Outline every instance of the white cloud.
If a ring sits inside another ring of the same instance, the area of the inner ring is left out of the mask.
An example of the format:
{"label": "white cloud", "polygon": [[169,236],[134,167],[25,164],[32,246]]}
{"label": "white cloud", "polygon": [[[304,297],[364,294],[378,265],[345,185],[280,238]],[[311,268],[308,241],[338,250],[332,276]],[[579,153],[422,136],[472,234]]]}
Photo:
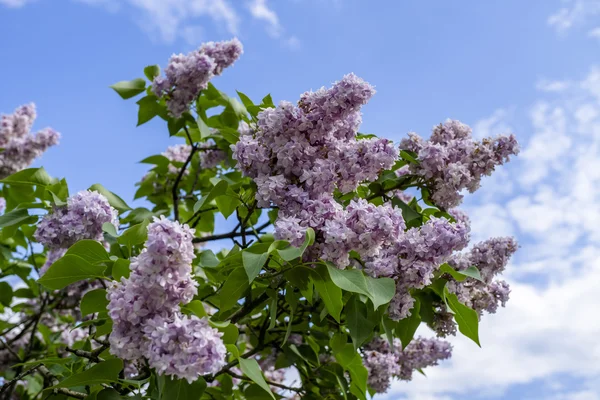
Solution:
{"label": "white cloud", "polygon": [[269,8],[267,4],[267,0],[253,0],[248,4],[248,8],[252,16],[256,19],[261,20],[266,22],[268,26],[268,31],[271,35],[278,38],[281,34],[282,29],[277,14],[273,10]]}
{"label": "white cloud", "polygon": [[600,39],[600,27],[592,29],[588,33],[588,35],[593,38]]}
{"label": "white cloud", "polygon": [[[72,1],[89,5],[100,6],[112,12],[128,12],[139,25],[153,37],[166,42],[172,42],[178,39],[182,39],[193,45],[198,45],[200,41],[204,39],[205,25],[205,19],[211,20],[219,29],[231,35],[237,35],[241,33],[241,27],[243,16],[240,12],[244,10],[254,19],[266,23],[265,28],[272,37],[280,39],[285,47],[298,50],[300,43],[296,36],[283,37],[284,29],[276,12],[267,4],[267,0],[252,0],[248,3],[246,8],[239,6],[243,3],[239,0],[76,0]],[[38,0],[0,0],[0,5],[11,7],[19,7]]]}
{"label": "white cloud", "polygon": [[570,87],[570,83],[566,81],[557,81],[541,80],[536,84],[536,88],[541,91],[550,92],[562,92],[566,90]]}
{"label": "white cloud", "polygon": [[37,0],[0,0],[0,5],[3,5],[8,7],[12,7],[16,8],[21,7],[28,3],[30,3]]}
{"label": "white cloud", "polygon": [[473,127],[473,136],[479,139],[494,136],[501,134],[511,133],[513,129],[511,127],[508,123],[511,112],[505,109],[498,109],[490,116],[482,119],[476,122]]}
{"label": "white cloud", "polygon": [[[532,136],[524,142],[523,154],[506,167],[507,175],[519,177],[520,188],[507,200],[482,198],[479,203],[466,207],[473,220],[473,239],[515,233],[522,246],[513,264],[508,267],[505,276],[512,288],[511,297],[506,309],[501,309],[497,314],[484,317],[480,326],[482,350],[462,336],[451,339],[454,345],[453,358],[438,367],[426,369],[427,379],[417,374],[412,382],[395,382],[389,394],[380,399],[422,399],[497,398],[515,385],[539,382],[539,387],[549,388],[546,393],[523,399],[576,400],[598,400],[600,396],[600,343],[597,338],[600,327],[600,319],[595,317],[600,306],[597,290],[600,278],[600,68],[595,66],[583,80],[571,84],[559,92],[547,93],[533,107],[530,113]],[[550,385],[558,375],[575,379],[581,385]],[[500,120],[503,114],[497,112],[485,120]]]}
{"label": "white cloud", "polygon": [[561,8],[549,17],[547,21],[549,25],[556,29],[560,33],[565,33],[576,25],[585,23],[588,20],[600,14],[600,0],[565,0],[566,6]]}

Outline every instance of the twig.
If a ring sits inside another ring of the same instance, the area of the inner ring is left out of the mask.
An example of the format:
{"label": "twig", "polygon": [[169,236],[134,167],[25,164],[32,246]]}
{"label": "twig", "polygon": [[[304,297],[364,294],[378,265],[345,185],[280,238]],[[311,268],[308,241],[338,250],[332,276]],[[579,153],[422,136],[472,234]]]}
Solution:
{"label": "twig", "polygon": [[[288,386],[278,383],[267,380],[266,379],[266,383],[271,386],[277,387],[286,390],[293,391],[297,393],[300,393],[304,391],[300,388],[296,388]],[[243,380],[251,380],[250,378],[237,374],[231,371],[227,371],[227,374],[235,378]]]}
{"label": "twig", "polygon": [[[196,238],[192,239],[194,243],[198,243],[218,240],[225,239],[230,239],[242,236],[242,233],[234,231],[227,233],[208,236],[204,237]],[[267,227],[272,224],[269,222],[267,222],[255,229],[259,234],[261,230]],[[243,234],[249,235],[253,235],[254,232],[250,231],[247,231]]]}
{"label": "twig", "polygon": [[66,347],[65,350],[78,356],[79,357],[86,358],[93,362],[98,363],[103,361],[105,361],[101,358],[97,356],[104,351],[108,347],[103,346],[91,352],[82,350],[73,349],[69,347]]}
{"label": "twig", "polygon": [[24,377],[31,374],[36,371],[40,366],[41,368],[41,364],[38,365],[26,371],[19,374],[14,378],[10,381],[5,383],[0,389],[0,395],[6,391],[10,387],[18,381],[22,379]]}
{"label": "twig", "polygon": [[[174,212],[174,219],[179,222],[179,213],[178,206],[179,202],[178,191],[178,187],[185,172],[194,155],[198,148],[197,148],[196,144],[193,144],[189,155],[181,168],[173,186],[172,193]],[[189,140],[191,145],[193,142],[191,136],[186,125],[184,125],[184,129]]]}

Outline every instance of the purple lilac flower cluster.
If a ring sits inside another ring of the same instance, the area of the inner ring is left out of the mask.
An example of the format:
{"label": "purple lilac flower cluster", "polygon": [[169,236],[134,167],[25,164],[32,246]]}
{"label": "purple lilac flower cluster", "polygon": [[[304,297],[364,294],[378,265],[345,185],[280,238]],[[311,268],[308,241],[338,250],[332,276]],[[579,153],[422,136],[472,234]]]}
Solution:
{"label": "purple lilac flower cluster", "polygon": [[404,380],[411,380],[413,371],[430,366],[436,366],[439,361],[450,358],[452,350],[450,343],[439,339],[415,338],[403,350],[399,339],[395,339],[393,348],[385,339],[378,337],[367,344],[363,350],[363,363],[368,371],[368,384],[378,393],[383,393],[387,391],[391,383],[391,379],[395,377]]}
{"label": "purple lilac flower cluster", "polygon": [[456,294],[460,301],[477,311],[481,315],[484,310],[490,313],[495,313],[500,305],[504,307],[509,298],[510,288],[506,281],[493,279],[498,275],[503,272],[511,257],[518,250],[518,244],[513,237],[497,237],[476,244],[467,252],[453,256],[448,263],[458,271],[474,266],[479,269],[483,282],[469,278],[462,282],[450,280],[447,285],[450,291]]}
{"label": "purple lilac flower cluster", "polygon": [[0,213],[3,213],[5,211],[6,207],[6,200],[4,198],[0,198]]}
{"label": "purple lilac flower cluster", "polygon": [[402,140],[400,144],[401,149],[417,153],[419,165],[410,164],[410,173],[422,177],[430,184],[432,191],[431,198],[435,204],[443,208],[448,209],[458,206],[461,202],[463,197],[460,193],[464,188],[472,193],[480,187],[481,178],[485,175],[490,175],[496,167],[509,161],[510,156],[518,154],[519,146],[514,135],[501,135],[494,138],[487,138],[480,141],[473,140],[471,134],[471,128],[461,122],[453,120],[449,120],[435,127],[429,140],[425,140],[414,133],[410,133],[408,138]]}
{"label": "purple lilac flower cluster", "polygon": [[118,229],[118,212],[109,203],[106,197],[95,191],[84,190],[67,199],[67,205],[55,207],[53,211],[42,218],[35,233],[35,239],[49,249],[66,249],[78,241],[84,239],[101,240],[103,236],[102,227],[104,223],[111,223]]}
{"label": "purple lilac flower cluster", "polygon": [[113,321],[114,327],[109,339],[111,346],[111,353],[121,358],[134,361],[144,357],[148,359],[149,365],[162,374],[173,375],[191,382],[201,375],[215,372],[224,365],[226,352],[225,347],[221,339],[222,334],[209,326],[207,320],[183,315],[180,311],[179,304],[188,304],[197,292],[197,283],[193,280],[191,262],[195,258],[192,240],[194,231],[188,227],[161,217],[154,220],[148,227],[148,237],[144,249],[140,255],[132,259],[130,277],[115,283],[108,290],[109,314]]}
{"label": "purple lilac flower cluster", "polygon": [[166,96],[167,107],[172,116],[179,117],[186,111],[202,90],[206,89],[208,83],[213,77],[221,74],[224,69],[232,65],[243,53],[243,47],[239,40],[234,39],[229,41],[205,43],[197,50],[186,55],[180,54],[172,56],[165,70],[165,77],[156,77],[153,82],[153,91],[158,98]]}
{"label": "purple lilac flower cluster", "polygon": [[3,150],[0,154],[0,179],[4,178],[30,166],[33,161],[44,153],[48,148],[57,144],[60,138],[60,134],[49,127],[38,132],[34,135],[30,133],[34,121],[36,117],[36,109],[34,103],[18,107],[12,115],[2,115],[0,122],[0,146]]}

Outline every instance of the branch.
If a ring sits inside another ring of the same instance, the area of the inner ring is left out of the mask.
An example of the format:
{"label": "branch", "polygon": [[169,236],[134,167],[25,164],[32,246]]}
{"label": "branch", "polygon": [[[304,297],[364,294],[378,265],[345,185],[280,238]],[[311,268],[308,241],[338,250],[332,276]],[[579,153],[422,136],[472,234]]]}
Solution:
{"label": "branch", "polygon": [[19,374],[14,378],[10,381],[5,383],[0,389],[0,395],[10,388],[13,385],[24,377],[31,374],[41,367],[41,364]]}
{"label": "branch", "polygon": [[[62,394],[69,397],[80,399],[85,399],[89,396],[87,394],[70,390],[65,388],[55,388],[51,389],[54,394]],[[58,379],[44,366],[40,364],[39,371],[44,377],[49,380],[52,385],[55,385],[59,383]]]}
{"label": "branch", "polygon": [[[194,238],[192,242],[197,243],[226,239],[232,239],[244,235],[253,235],[254,232],[250,231],[247,231],[243,233],[234,231],[222,234],[207,236],[206,237]],[[262,225],[256,228],[256,231],[259,231],[271,225],[271,222],[267,222]]]}
{"label": "branch", "polygon": [[107,347],[103,345],[103,346],[90,352],[88,351],[73,349],[69,347],[65,348],[66,351],[74,354],[80,357],[88,359],[93,362],[98,363],[103,361],[105,361],[101,358],[97,356],[103,352],[103,351],[107,349]]}
{"label": "branch", "polygon": [[[302,389],[298,388],[291,387],[278,383],[267,380],[265,380],[268,385],[299,393],[303,392]],[[230,371],[226,372],[231,376],[238,379],[251,381],[251,379],[247,377],[240,375]]]}
{"label": "branch", "polygon": [[249,302],[244,304],[241,309],[237,311],[230,316],[231,323],[236,323],[251,312],[252,312],[254,308],[269,298],[268,294],[265,292],[260,296],[253,300]]}
{"label": "branch", "polygon": [[[178,193],[178,187],[185,172],[194,155],[197,150],[197,145],[193,144],[189,155],[181,168],[173,186],[172,192],[174,212],[174,219],[179,222],[179,215],[178,204],[179,200]],[[186,125],[184,125],[184,129],[189,140],[191,145],[192,142],[191,136],[188,130]]]}

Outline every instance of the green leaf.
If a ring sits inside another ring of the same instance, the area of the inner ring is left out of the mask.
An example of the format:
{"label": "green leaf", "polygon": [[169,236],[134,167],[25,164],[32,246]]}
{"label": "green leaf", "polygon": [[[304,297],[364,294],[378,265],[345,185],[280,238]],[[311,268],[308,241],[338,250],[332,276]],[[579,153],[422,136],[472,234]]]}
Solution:
{"label": "green leaf", "polygon": [[274,104],[272,98],[270,94],[267,94],[262,100],[262,104],[269,107],[274,107]]}
{"label": "green leaf", "polygon": [[110,222],[105,222],[102,226],[102,231],[106,233],[111,236],[116,237],[114,238],[118,237],[118,234],[114,225]]}
{"label": "green leaf", "polygon": [[221,180],[216,183],[209,193],[209,194],[205,196],[198,200],[194,206],[193,211],[197,212],[201,209],[204,204],[210,203],[213,199],[217,197],[225,194],[229,185],[226,180]]}
{"label": "green leaf", "polygon": [[395,284],[393,280],[389,278],[374,278],[366,276],[362,271],[353,269],[341,270],[327,263],[327,269],[332,281],[340,288],[350,292],[366,295],[373,303],[375,310],[381,305],[389,303],[395,294]]}
{"label": "green leaf", "polygon": [[208,316],[204,308],[203,303],[199,300],[194,300],[181,308],[183,308],[188,310],[193,314],[200,318]]}
{"label": "green leaf", "polygon": [[149,81],[153,81],[155,77],[159,76],[160,74],[160,67],[157,65],[149,65],[144,68],[144,73],[146,77],[147,77]]}
{"label": "green leaf", "polygon": [[272,393],[263,376],[260,368],[257,361],[254,359],[248,359],[240,358],[239,361],[240,368],[244,374],[268,393],[269,393],[274,400],[276,399]]}
{"label": "green leaf", "polygon": [[140,161],[139,163],[155,165],[165,167],[170,163],[169,159],[163,155],[154,155],[146,158]]}
{"label": "green leaf", "polygon": [[401,150],[400,153],[401,158],[413,164],[418,165],[419,163],[417,159],[412,155],[408,152],[404,150]]}
{"label": "green leaf", "polygon": [[103,246],[99,242],[92,240],[85,239],[77,242],[68,249],[65,255],[71,255],[78,256],[82,258],[88,262],[92,264],[97,264],[103,262],[109,262],[110,260],[109,255]]}
{"label": "green leaf", "polygon": [[312,270],[311,279],[322,299],[329,313],[339,324],[340,320],[340,314],[343,306],[342,299],[342,291],[331,279],[326,267],[322,264],[318,264],[316,268]]}
{"label": "green leaf", "polygon": [[32,185],[47,186],[52,184],[52,179],[47,173],[43,167],[41,168],[30,168],[22,170],[3,179],[0,182],[7,183],[11,184],[12,183]]}
{"label": "green leaf", "polygon": [[92,191],[96,191],[106,197],[110,205],[121,212],[128,211],[132,209],[118,196],[112,192],[111,192],[105,188],[100,184],[94,184],[88,189]]}
{"label": "green leaf", "polygon": [[198,118],[196,122],[197,122],[199,131],[200,133],[200,139],[210,138],[213,134],[213,133],[212,129],[208,126],[202,118]]}
{"label": "green leaf", "polygon": [[126,259],[118,258],[114,263],[112,269],[112,273],[113,279],[117,281],[121,281],[121,277],[129,278],[130,272],[130,260]]}
{"label": "green leaf", "polygon": [[415,333],[421,322],[420,311],[421,304],[419,300],[415,299],[414,305],[411,310],[411,314],[410,316],[399,321],[396,326],[395,333],[397,337],[401,340],[402,346],[404,349],[411,342],[413,338]]}
{"label": "green leaf", "polygon": [[67,204],[67,202],[62,200],[59,196],[52,191],[50,190],[47,191],[51,194],[54,204],[57,206],[63,206]]}
{"label": "green leaf", "polygon": [[245,291],[249,288],[249,280],[245,268],[236,268],[230,274],[224,284],[219,296],[220,300],[221,312],[232,308],[243,295]]}
{"label": "green leaf", "polygon": [[201,377],[192,383],[188,383],[186,379],[173,379],[170,377],[164,377],[164,384],[160,393],[160,400],[199,400],[202,396],[207,386],[206,381]]}
{"label": "green leaf", "polygon": [[303,244],[299,248],[292,246],[285,249],[281,249],[277,250],[281,258],[286,261],[291,261],[302,256],[307,247],[313,244],[315,239],[315,234],[313,228],[307,228],[305,235],[305,239]]}
{"label": "green leaf", "polygon": [[468,277],[478,280],[483,282],[483,280],[478,269],[474,266],[471,266],[466,269],[462,271],[457,271],[448,264],[444,264],[439,268],[440,272],[449,274],[457,281],[462,282]]}
{"label": "green leaf", "polygon": [[241,204],[240,200],[237,197],[229,195],[225,195],[214,198],[217,205],[218,209],[225,218],[228,218],[236,209],[239,204]]}
{"label": "green leaf", "polygon": [[389,303],[392,299],[395,294],[395,283],[393,279],[389,278],[373,278],[366,275],[366,281],[368,290],[370,294],[370,298],[374,305],[375,309],[379,308],[380,305]]}
{"label": "green leaf", "polygon": [[349,302],[346,307],[346,325],[348,329],[352,340],[356,351],[372,334],[376,325],[376,324],[368,319],[366,304],[362,303],[357,295],[353,295],[352,299]]}
{"label": "green leaf", "polygon": [[253,106],[254,104],[250,98],[246,95],[243,93],[239,91],[236,91],[241,100],[245,107]]}
{"label": "green leaf", "polygon": [[7,307],[10,307],[12,300],[13,294],[13,290],[10,284],[7,282],[2,281],[1,283],[0,281],[0,304],[1,304]]}
{"label": "green leaf", "polygon": [[397,207],[399,207],[402,211],[403,217],[406,223],[408,223],[413,220],[420,219],[422,218],[422,216],[404,202],[396,197],[395,197],[393,198],[392,199],[392,204]]}
{"label": "green leaf", "polygon": [[259,254],[255,254],[249,249],[243,251],[242,256],[243,265],[247,275],[250,284],[257,277],[268,258],[269,254],[266,252]]}
{"label": "green leaf", "polygon": [[119,94],[122,99],[128,99],[133,97],[143,92],[144,92],[146,84],[145,80],[141,78],[137,78],[130,81],[121,81],[109,86]]}
{"label": "green leaf", "polygon": [[118,243],[131,247],[135,245],[141,244],[145,242],[148,235],[147,228],[150,221],[146,220],[141,223],[133,226],[124,231],[118,239],[117,238]]}
{"label": "green leaf", "polygon": [[15,209],[0,216],[0,229],[5,227],[18,225],[23,222],[29,219],[30,216],[27,209]]}
{"label": "green leaf", "polygon": [[77,374],[72,375],[68,377],[54,387],[70,387],[90,385],[97,385],[109,382],[117,382],[120,372],[123,368],[123,361],[119,359],[110,359],[97,364],[93,366],[89,369]]}
{"label": "green leaf", "polygon": [[96,400],[121,400],[122,398],[118,392],[115,389],[111,388],[107,388],[97,393],[96,398]]}
{"label": "green leaf", "polygon": [[445,290],[446,294],[447,304],[454,313],[454,317],[458,325],[459,331],[471,339],[480,347],[481,347],[478,334],[478,325],[479,321],[477,312],[461,303],[459,301],[456,294],[448,292],[447,287]]}
{"label": "green leaf", "polygon": [[94,265],[80,257],[73,255],[66,255],[53,263],[48,270],[37,282],[49,289],[56,290],[62,289],[72,283],[91,278],[101,277],[106,267],[99,265]]}
{"label": "green leaf", "polygon": [[159,114],[160,110],[160,106],[158,102],[158,98],[153,95],[148,95],[139,100],[136,104],[140,105],[139,106],[137,127],[149,121]]}
{"label": "green leaf", "polygon": [[393,332],[396,325],[397,325],[396,322],[391,320],[387,315],[383,315],[382,318],[382,325],[383,327],[390,347],[393,347],[394,332]]}
{"label": "green leaf", "polygon": [[81,312],[82,316],[106,311],[108,303],[107,297],[107,293],[105,289],[96,289],[88,292],[84,295],[81,301]]}

